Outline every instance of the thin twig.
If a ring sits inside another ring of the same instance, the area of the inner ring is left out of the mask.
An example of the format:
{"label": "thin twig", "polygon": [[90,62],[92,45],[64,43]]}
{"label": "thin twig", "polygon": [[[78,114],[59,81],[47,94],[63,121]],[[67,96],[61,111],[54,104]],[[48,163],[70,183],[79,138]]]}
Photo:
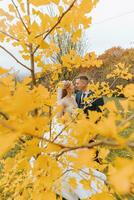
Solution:
{"label": "thin twig", "polygon": [[61,144],[52,142],[52,141],[43,137],[38,135],[34,135],[30,133],[24,133],[24,135],[26,135],[31,136],[40,140],[44,140],[44,141],[49,143],[52,144],[53,144],[61,148],[67,148],[67,147]]}
{"label": "thin twig", "polygon": [[[43,35],[48,33],[49,31],[48,29],[47,31],[40,33],[34,37],[37,38],[43,36]],[[56,27],[56,29],[60,29],[62,27]]]}
{"label": "thin twig", "polygon": [[9,119],[7,115],[5,113],[1,112],[0,111],[0,115],[4,117],[4,119],[8,120]]}
{"label": "thin twig", "polygon": [[[105,180],[101,177],[100,176],[95,174],[92,172],[93,173],[88,173],[81,169],[77,169],[86,175],[90,176],[95,177],[105,182],[106,183],[107,183],[106,180]],[[91,169],[91,171],[92,171],[92,170]]]}
{"label": "thin twig", "polygon": [[99,141],[97,142],[93,142],[89,144],[85,145],[78,146],[74,147],[67,147],[64,149],[63,150],[63,151],[58,154],[57,157],[57,158],[61,156],[65,153],[72,151],[81,149],[92,148],[99,145],[103,144],[103,141]]}
{"label": "thin twig", "polygon": [[[20,40],[14,36],[9,34],[10,33],[3,32],[5,31],[0,30],[0,34],[1,33],[16,41],[19,42],[20,42]],[[24,44],[28,47],[30,46],[26,43]]]}
{"label": "thin twig", "polygon": [[[33,88],[36,84],[35,69],[35,63],[33,51],[33,45],[31,42],[29,45],[29,50],[30,58],[31,70],[32,82],[32,86]],[[30,11],[30,7],[29,0],[27,0],[27,14],[29,18],[29,24],[31,25]],[[37,108],[35,111],[36,115],[38,111],[37,112]]]}
{"label": "thin twig", "polygon": [[30,34],[30,32],[27,27],[23,20],[23,19],[17,6],[14,1],[15,0],[11,0],[18,14],[19,18],[23,25],[28,34]]}
{"label": "thin twig", "polygon": [[[58,158],[64,154],[65,153],[76,150],[83,149],[88,149],[92,148],[96,146],[103,145],[117,147],[121,145],[119,144],[115,141],[104,140],[100,140],[102,141],[93,142],[86,145],[84,145],[73,147],[67,147],[60,152],[57,156],[57,158]],[[132,142],[128,142],[126,145],[129,147],[134,148],[134,143]]]}
{"label": "thin twig", "polygon": [[126,123],[132,120],[133,118],[134,120],[134,114],[130,115],[126,120],[124,120],[120,123],[119,123],[118,127],[120,127],[124,125]]}
{"label": "thin twig", "polygon": [[20,40],[13,36],[1,30],[0,29],[0,33],[1,33],[9,37],[14,40],[18,41],[19,43]]}
{"label": "thin twig", "polygon": [[51,141],[52,131],[52,107],[50,105],[49,110],[49,116],[50,120],[49,124],[50,132],[50,139]]}
{"label": "thin twig", "polygon": [[70,126],[68,125],[71,125],[77,118],[79,114],[80,113],[78,113],[75,118],[74,118],[65,126],[64,127],[55,137],[52,141],[54,142],[63,132],[64,131]]}
{"label": "thin twig", "polygon": [[111,89],[112,87],[119,78],[118,76],[115,80],[114,78],[114,81],[112,83],[109,88]]}
{"label": "thin twig", "polygon": [[0,46],[1,50],[2,49],[11,56],[14,60],[25,68],[31,71],[31,69],[18,60],[15,56],[4,47],[1,45]]}

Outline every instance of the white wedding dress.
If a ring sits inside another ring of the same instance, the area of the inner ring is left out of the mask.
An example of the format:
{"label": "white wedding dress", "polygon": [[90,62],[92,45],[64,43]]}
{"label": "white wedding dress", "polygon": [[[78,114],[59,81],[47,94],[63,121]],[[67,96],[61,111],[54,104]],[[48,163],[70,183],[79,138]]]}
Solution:
{"label": "white wedding dress", "polygon": [[[90,175],[88,174],[88,170],[90,170],[86,168],[79,172],[79,173],[72,171],[68,168],[68,172],[62,177],[62,190],[61,192],[63,197],[67,200],[71,200],[86,199],[90,197],[94,194],[100,192],[101,192],[102,189],[106,180],[106,176],[102,173],[96,170],[92,169],[90,169],[92,172],[92,176],[94,176],[95,177],[93,181],[90,182],[90,189],[86,190],[85,190],[83,186],[80,182],[82,179],[88,180],[90,179]],[[68,112],[71,114],[76,107],[77,105],[73,96],[72,99],[66,99],[65,97],[63,100],[62,98],[60,103],[66,105],[66,108],[64,112]],[[52,128],[52,133],[56,134],[57,135],[64,129],[64,125],[59,123],[56,117],[53,119]],[[63,131],[62,136],[62,138],[57,138],[56,142],[58,143],[66,144],[67,142],[67,137],[69,133],[70,132]],[[75,178],[77,182],[77,186],[75,189],[70,186],[68,182],[68,180],[71,178]],[[49,139],[50,133],[48,132],[44,134],[44,138],[45,138]]]}

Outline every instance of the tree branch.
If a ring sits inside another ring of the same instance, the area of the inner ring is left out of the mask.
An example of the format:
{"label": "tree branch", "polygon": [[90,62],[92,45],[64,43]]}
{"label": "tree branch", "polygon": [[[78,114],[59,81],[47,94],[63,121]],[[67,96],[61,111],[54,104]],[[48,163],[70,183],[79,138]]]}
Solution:
{"label": "tree branch", "polygon": [[109,88],[111,89],[112,87],[116,82],[119,78],[120,77],[116,77],[112,83]]}
{"label": "tree branch", "polygon": [[60,152],[57,156],[57,158],[61,156],[65,153],[72,151],[81,149],[85,149],[88,148],[89,149],[99,145],[103,144],[103,141],[97,141],[99,142],[94,142],[90,143],[87,145],[78,146],[74,147],[67,147],[63,149],[64,150]]}
{"label": "tree branch", "polygon": [[[20,40],[14,36],[7,33],[1,30],[0,29],[0,33],[1,33],[16,41],[19,42],[20,42]],[[29,47],[29,45],[25,43],[25,45]]]}
{"label": "tree branch", "polygon": [[[27,132],[23,133],[23,135],[27,135],[31,136],[40,140],[43,140],[49,143],[57,146],[61,148],[61,152],[60,153],[56,155],[56,159],[57,159],[65,153],[76,150],[83,149],[88,149],[92,148],[96,146],[102,145],[106,145],[116,147],[117,147],[121,145],[115,141],[107,140],[109,139],[101,140],[89,143],[85,145],[75,146],[76,147],[67,146],[57,143],[55,143],[52,141],[48,139],[38,135],[34,135],[30,133],[25,133]],[[0,120],[0,124],[9,129],[13,132],[17,131],[13,128],[15,127],[10,126],[5,120]],[[126,145],[129,147],[134,148],[134,143],[133,141],[129,141]]]}
{"label": "tree branch", "polygon": [[[74,0],[66,11],[61,15],[56,23],[46,34],[43,38],[44,41],[50,33],[56,28],[63,18],[71,9],[74,5],[76,1],[77,0]],[[37,51],[40,46],[39,44],[35,49],[34,52],[35,53]],[[38,37],[43,36],[46,31],[45,32],[39,35]]]}
{"label": "tree branch", "polygon": [[[35,69],[34,55],[33,52],[33,45],[31,42],[29,45],[29,50],[30,58],[31,70],[32,82],[32,86],[33,88],[36,84]],[[31,24],[30,11],[30,7],[29,0],[27,0],[27,14],[29,18],[29,24]],[[35,110],[35,114],[36,112],[38,110]]]}
{"label": "tree branch", "polygon": [[0,29],[0,33],[1,33],[11,38],[12,39],[13,39],[19,42],[19,41],[20,40],[15,37],[1,30]]}
{"label": "tree branch", "polygon": [[23,25],[28,34],[30,34],[30,32],[27,27],[23,20],[22,16],[21,15],[17,6],[14,1],[15,0],[11,0],[18,14],[19,18]]}
{"label": "tree branch", "polygon": [[31,69],[18,60],[14,55],[5,48],[4,47],[0,45],[1,50],[2,49],[7,53],[18,63],[25,68],[31,71]]}
{"label": "tree branch", "polygon": [[34,135],[30,133],[24,133],[25,135],[32,136],[34,138],[36,138],[40,140],[44,140],[44,141],[49,143],[52,144],[53,144],[63,149],[63,148],[67,148],[67,147],[63,145],[58,143],[54,143],[54,142],[50,140],[38,135]]}
{"label": "tree branch", "polygon": [[134,119],[134,114],[130,115],[127,119],[124,120],[120,123],[119,123],[118,127],[121,127],[122,126],[129,121],[132,121],[130,120]]}
{"label": "tree branch", "polygon": [[1,112],[0,111],[0,115],[4,117],[5,120],[8,120],[9,119],[7,115],[5,113]]}
{"label": "tree branch", "polygon": [[[106,140],[102,140],[100,141],[92,142],[86,145],[84,145],[73,147],[67,147],[62,150],[56,157],[58,158],[64,154],[65,153],[76,150],[83,149],[88,149],[92,148],[96,146],[103,145],[109,146],[118,147],[121,145],[119,144],[115,141]],[[126,145],[129,147],[134,148],[134,142],[128,142]]]}
{"label": "tree branch", "polygon": [[35,70],[34,56],[33,51],[33,46],[31,43],[29,49],[30,57],[31,69],[32,83],[34,87],[36,84]]}
{"label": "tree branch", "polygon": [[[37,38],[43,36],[43,35],[48,33],[50,30],[47,30],[47,31],[40,33],[34,37]],[[60,27],[56,27],[56,29],[60,29]]]}
{"label": "tree branch", "polygon": [[29,24],[31,24],[30,13],[30,7],[29,0],[27,0],[27,14],[29,18]]}
{"label": "tree branch", "polygon": [[68,124],[67,123],[65,127],[64,125],[64,127],[55,137],[52,141],[55,142],[56,139],[57,141],[57,139],[63,132],[64,131],[70,126],[68,125],[70,125],[76,120],[79,115],[79,113],[78,113],[75,118],[73,118]]}

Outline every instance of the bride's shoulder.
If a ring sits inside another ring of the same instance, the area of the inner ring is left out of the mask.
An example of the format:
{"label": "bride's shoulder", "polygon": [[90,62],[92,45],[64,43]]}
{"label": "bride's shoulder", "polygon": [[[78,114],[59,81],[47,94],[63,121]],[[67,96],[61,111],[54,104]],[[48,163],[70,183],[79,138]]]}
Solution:
{"label": "bride's shoulder", "polygon": [[63,98],[58,101],[59,106],[60,105],[65,105],[67,101],[66,97]]}

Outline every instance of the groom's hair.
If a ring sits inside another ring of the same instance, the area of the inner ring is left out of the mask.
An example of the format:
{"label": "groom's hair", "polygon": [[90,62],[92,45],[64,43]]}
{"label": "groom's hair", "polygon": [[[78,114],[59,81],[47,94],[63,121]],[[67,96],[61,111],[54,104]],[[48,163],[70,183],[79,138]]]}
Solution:
{"label": "groom's hair", "polygon": [[89,81],[88,77],[86,76],[78,76],[80,77],[76,78],[84,81],[88,83]]}

